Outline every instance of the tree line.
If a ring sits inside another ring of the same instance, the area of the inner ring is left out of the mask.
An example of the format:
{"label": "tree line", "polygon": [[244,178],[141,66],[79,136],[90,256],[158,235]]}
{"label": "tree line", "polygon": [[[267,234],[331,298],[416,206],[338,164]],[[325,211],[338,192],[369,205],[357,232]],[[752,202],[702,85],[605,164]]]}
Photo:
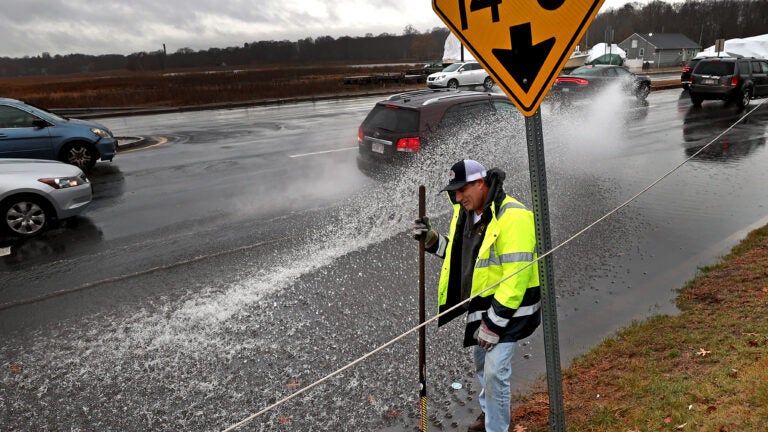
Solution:
{"label": "tree line", "polygon": [[246,43],[238,47],[218,48],[196,51],[189,48],[182,48],[168,54],[163,49],[152,52],[140,52],[127,55],[102,55],[98,56],[78,54],[52,56],[46,52],[39,56],[19,58],[0,58],[0,77],[40,75],[53,75],[121,70],[138,71],[157,71],[167,69],[225,67],[247,67],[277,65],[312,65],[357,62],[363,63],[380,62],[427,62],[441,59],[448,32],[448,28],[437,28],[421,33],[409,24],[400,35],[385,33],[376,36],[369,34],[363,37],[339,37],[323,36],[315,38],[308,37],[297,41],[262,41]]}
{"label": "tree line", "polygon": [[635,33],[681,33],[700,45],[702,49],[714,45],[717,39],[729,39],[749,37],[768,33],[768,0],[688,0],[682,3],[669,3],[657,0],[642,6],[636,3],[629,3],[620,8],[602,12],[596,16],[581,42],[581,47],[589,47],[598,43],[619,43]]}
{"label": "tree line", "polygon": [[[315,38],[308,37],[297,41],[262,41],[246,43],[241,46],[196,51],[189,48],[181,48],[170,54],[163,49],[152,52],[140,52],[127,55],[86,55],[82,54],[54,55],[43,53],[39,56],[19,58],[0,58],[0,77],[40,75],[53,75],[120,70],[139,71],[157,71],[167,69],[220,67],[224,66],[245,67],[276,65],[309,65],[356,62],[364,63],[381,62],[427,62],[441,59],[448,29],[438,27],[422,33],[409,24],[400,35],[384,33],[376,36],[368,34],[363,37],[340,37],[322,36]],[[716,39],[742,38],[766,33],[768,29],[768,0],[687,0],[681,3],[669,3],[657,0],[647,4],[629,3],[618,9],[611,9],[598,14],[579,44],[584,49],[601,42],[619,43],[634,33],[682,33],[705,48],[714,44]]]}

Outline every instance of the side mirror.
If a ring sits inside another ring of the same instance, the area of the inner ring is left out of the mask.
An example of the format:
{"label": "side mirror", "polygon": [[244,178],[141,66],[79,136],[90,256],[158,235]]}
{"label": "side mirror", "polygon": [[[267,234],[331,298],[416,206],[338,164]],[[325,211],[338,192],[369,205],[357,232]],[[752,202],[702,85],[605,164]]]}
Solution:
{"label": "side mirror", "polygon": [[48,122],[44,121],[46,120],[39,119],[35,119],[32,123],[34,127],[39,128],[44,128],[49,126]]}

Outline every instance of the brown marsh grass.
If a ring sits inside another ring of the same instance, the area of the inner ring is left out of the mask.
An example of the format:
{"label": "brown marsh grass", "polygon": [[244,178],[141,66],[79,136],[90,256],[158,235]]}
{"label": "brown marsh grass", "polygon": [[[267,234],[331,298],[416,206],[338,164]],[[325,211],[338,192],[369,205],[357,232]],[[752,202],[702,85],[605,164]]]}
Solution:
{"label": "brown marsh grass", "polygon": [[[333,94],[355,93],[376,87],[376,85],[344,85],[342,79],[346,76],[369,75],[404,71],[406,66],[385,66],[356,67],[346,66],[292,66],[251,69],[243,68],[191,69],[170,71],[146,72],[115,71],[111,73],[58,76],[42,76],[11,78],[0,78],[0,97],[19,99],[32,104],[48,108],[125,107],[171,107],[257,100],[315,96]],[[408,85],[400,83],[388,84],[394,88],[423,87],[423,85]]]}
{"label": "brown marsh grass", "polygon": [[[574,362],[563,374],[563,390],[568,432],[648,432],[652,431],[753,432],[768,432],[768,225],[751,233],[718,264],[701,269],[698,276],[679,291],[677,302],[682,312],[677,316],[660,316],[632,325]],[[549,403],[544,383],[531,394],[522,396],[513,411],[513,431],[543,432],[548,430]]]}

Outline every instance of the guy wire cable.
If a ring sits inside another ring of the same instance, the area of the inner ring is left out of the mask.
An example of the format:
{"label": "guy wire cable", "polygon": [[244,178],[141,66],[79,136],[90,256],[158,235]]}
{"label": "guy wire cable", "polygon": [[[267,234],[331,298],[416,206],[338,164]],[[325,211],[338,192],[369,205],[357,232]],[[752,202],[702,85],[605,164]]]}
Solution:
{"label": "guy wire cable", "polygon": [[268,406],[261,410],[226,428],[221,432],[231,432],[269,411],[349,369],[427,325],[458,308],[491,289],[495,287],[568,244],[598,224],[619,211],[644,194],[668,177],[702,152],[759,108],[765,101],[764,99],[752,109],[737,120],[700,149],[643,189],[621,204],[558,245],[527,264],[518,270],[474,295],[439,314],[412,328],[346,365]]}

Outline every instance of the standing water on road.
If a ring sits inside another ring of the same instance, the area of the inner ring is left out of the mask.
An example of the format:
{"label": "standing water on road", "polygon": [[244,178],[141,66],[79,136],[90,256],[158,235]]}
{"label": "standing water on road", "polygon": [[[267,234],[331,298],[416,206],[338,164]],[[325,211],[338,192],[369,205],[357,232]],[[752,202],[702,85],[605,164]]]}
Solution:
{"label": "standing water on road", "polygon": [[[220,430],[311,383],[417,325],[416,243],[405,233],[416,215],[417,185],[427,185],[427,213],[441,232],[447,230],[450,206],[440,190],[448,168],[458,159],[470,157],[507,171],[506,191],[530,205],[524,121],[517,117],[479,126],[480,131],[494,130],[502,138],[492,139],[470,127],[426,151],[397,177],[371,184],[336,206],[284,217],[285,237],[272,245],[163,271],[161,275],[144,275],[111,283],[108,292],[127,293],[149,284],[188,286],[181,292],[150,297],[137,305],[65,319],[44,327],[5,334],[0,344],[2,423],[8,430]],[[673,313],[673,289],[734,242],[733,236],[765,215],[765,197],[758,185],[766,184],[765,111],[761,110],[757,121],[739,128],[719,144],[720,151],[695,159],[651,191],[556,253],[554,258],[562,356],[572,357],[632,320],[660,312]],[[711,128],[713,118],[723,118],[727,109],[682,109],[672,114],[652,104],[671,103],[652,94],[647,105],[607,104],[611,117],[583,108],[557,114],[544,113],[551,221],[555,246],[618,205],[686,158],[691,150],[722,130]],[[413,334],[349,370],[254,420],[241,430],[296,431],[414,429],[418,410],[416,338]],[[478,408],[468,352],[460,346],[461,323],[457,321],[439,329],[428,327],[427,359],[431,422],[446,429],[460,420],[458,413]],[[515,353],[515,386],[521,388],[544,371],[541,331]],[[427,257],[427,317],[435,312],[434,289],[440,262]],[[61,301],[90,302],[88,294]],[[621,118],[615,123],[606,123],[605,118]]]}

